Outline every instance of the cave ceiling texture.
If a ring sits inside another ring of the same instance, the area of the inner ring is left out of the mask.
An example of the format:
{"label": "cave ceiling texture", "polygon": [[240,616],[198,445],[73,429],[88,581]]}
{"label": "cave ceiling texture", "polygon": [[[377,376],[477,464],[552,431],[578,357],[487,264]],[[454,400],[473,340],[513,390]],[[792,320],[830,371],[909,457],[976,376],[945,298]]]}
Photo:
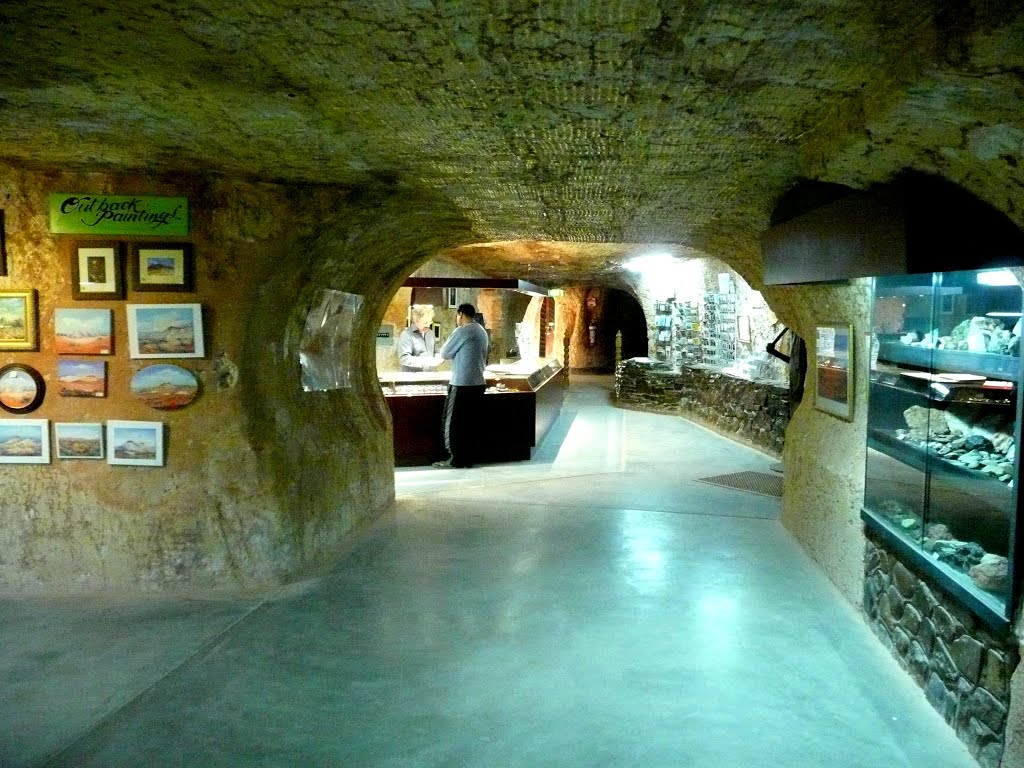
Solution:
{"label": "cave ceiling texture", "polygon": [[653,249],[724,258],[755,282],[759,275],[758,241],[778,197],[802,177],[864,186],[908,167],[965,181],[1005,210],[1022,197],[1024,164],[1017,165],[1024,136],[1021,104],[1024,63],[1024,3],[797,0],[531,2],[511,0],[418,0],[366,2],[267,0],[187,2],[19,2],[0,7],[0,156],[16,163],[42,167],[139,169],[147,172],[217,174],[259,180],[356,186],[382,182],[426,190],[456,205],[473,225],[477,244],[452,252],[457,259],[488,272],[554,284],[573,280],[615,284],[624,258]]}

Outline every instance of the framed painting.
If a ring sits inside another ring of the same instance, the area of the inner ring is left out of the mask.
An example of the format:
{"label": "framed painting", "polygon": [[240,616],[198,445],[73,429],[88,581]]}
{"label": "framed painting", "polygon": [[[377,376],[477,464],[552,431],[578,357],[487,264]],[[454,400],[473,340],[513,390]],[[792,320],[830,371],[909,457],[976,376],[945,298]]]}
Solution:
{"label": "framed painting", "polygon": [[82,361],[61,359],[58,363],[58,381],[59,393],[61,397],[74,397],[97,398],[106,397],[106,361]]}
{"label": "framed painting", "polygon": [[163,448],[163,422],[129,421],[113,420],[106,422],[107,463],[114,465],[163,466],[164,453]]}
{"label": "framed painting", "polygon": [[112,310],[106,309],[84,309],[56,308],[54,314],[55,338],[55,351],[59,354],[84,355],[109,355],[113,353]]}
{"label": "framed painting", "polygon": [[202,317],[202,308],[200,304],[127,304],[127,314],[130,357],[139,359],[156,358],[201,358],[205,355]]}
{"label": "framed painting", "polygon": [[837,325],[816,326],[814,404],[817,409],[846,421],[853,421],[853,344],[852,325]]}
{"label": "framed painting", "polygon": [[0,463],[43,464],[50,464],[49,422],[45,419],[0,419]]}
{"label": "framed painting", "polygon": [[38,349],[37,307],[36,290],[8,290],[0,292],[0,350],[11,350],[32,351]]}
{"label": "framed painting", "polygon": [[72,243],[71,263],[72,267],[72,297],[77,300],[99,300],[120,299],[124,297],[122,253],[122,244],[117,242],[79,241]]}
{"label": "framed painting", "polygon": [[175,365],[161,364],[146,367],[135,374],[131,381],[131,391],[133,396],[149,407],[160,410],[176,410],[192,403],[199,394],[199,383],[197,377],[190,371]]}
{"label": "framed painting", "polygon": [[54,430],[57,458],[62,459],[104,459],[103,425],[99,423],[54,423]]}
{"label": "framed painting", "polygon": [[192,256],[192,246],[188,243],[141,243],[132,247],[129,263],[132,290],[139,292],[151,291],[160,292],[190,292],[194,290],[194,264]]}
{"label": "framed painting", "polygon": [[45,395],[45,383],[38,371],[28,365],[20,364],[8,364],[0,368],[0,408],[11,413],[27,413],[33,411],[41,405]]}

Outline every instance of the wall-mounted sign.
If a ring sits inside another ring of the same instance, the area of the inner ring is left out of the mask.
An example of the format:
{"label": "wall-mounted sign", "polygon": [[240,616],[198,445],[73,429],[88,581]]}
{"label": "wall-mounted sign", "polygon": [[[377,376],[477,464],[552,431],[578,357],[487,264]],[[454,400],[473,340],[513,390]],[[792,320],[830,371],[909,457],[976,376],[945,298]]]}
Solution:
{"label": "wall-mounted sign", "polygon": [[188,235],[188,200],[184,197],[166,197],[123,195],[101,195],[70,193],[50,194],[50,233],[61,234],[143,235],[182,237]]}

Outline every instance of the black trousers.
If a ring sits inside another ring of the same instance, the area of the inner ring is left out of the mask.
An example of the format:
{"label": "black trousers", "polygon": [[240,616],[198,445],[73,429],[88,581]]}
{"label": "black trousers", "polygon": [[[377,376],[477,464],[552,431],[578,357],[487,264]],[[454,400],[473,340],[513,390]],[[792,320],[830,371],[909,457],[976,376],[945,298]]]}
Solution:
{"label": "black trousers", "polygon": [[473,466],[475,455],[474,445],[479,438],[480,423],[479,416],[485,391],[485,385],[473,386],[457,386],[449,385],[444,409],[443,422],[445,445],[450,455],[452,465],[458,467]]}

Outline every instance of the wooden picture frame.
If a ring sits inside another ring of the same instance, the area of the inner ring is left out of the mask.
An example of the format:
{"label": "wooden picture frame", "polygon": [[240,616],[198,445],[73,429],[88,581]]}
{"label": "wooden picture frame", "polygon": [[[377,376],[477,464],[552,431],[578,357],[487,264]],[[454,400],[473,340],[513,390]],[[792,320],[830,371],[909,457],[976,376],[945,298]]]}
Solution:
{"label": "wooden picture frame", "polygon": [[124,298],[123,269],[123,243],[115,241],[72,241],[71,248],[72,295],[75,300],[115,300]]}
{"label": "wooden picture frame", "polygon": [[45,419],[0,419],[0,464],[50,464],[49,420]]}
{"label": "wooden picture frame", "polygon": [[129,270],[132,292],[194,292],[194,263],[191,243],[139,243],[132,246],[129,261]]}
{"label": "wooden picture frame", "polygon": [[853,385],[854,373],[854,339],[852,325],[832,324],[816,326],[814,401],[815,408],[845,421],[853,422],[854,410],[854,389]]}
{"label": "wooden picture frame", "polygon": [[76,460],[80,459],[101,460],[105,458],[103,437],[104,431],[102,423],[68,422],[54,423],[54,441],[57,457],[61,460]]}
{"label": "wooden picture frame", "polygon": [[0,291],[0,350],[19,351],[34,351],[38,349],[37,296],[35,289],[28,290],[12,290]]}
{"label": "wooden picture frame", "polygon": [[0,367],[0,408],[8,412],[18,414],[29,413],[40,406],[45,396],[46,387],[44,379],[38,371],[30,366],[18,363],[14,363]]}
{"label": "wooden picture frame", "polygon": [[106,439],[107,463],[113,465],[152,466],[164,466],[164,453],[163,422],[110,420],[106,422]]}
{"label": "wooden picture frame", "polygon": [[130,357],[134,359],[186,358],[202,358],[205,354],[202,313],[202,304],[126,304]]}

